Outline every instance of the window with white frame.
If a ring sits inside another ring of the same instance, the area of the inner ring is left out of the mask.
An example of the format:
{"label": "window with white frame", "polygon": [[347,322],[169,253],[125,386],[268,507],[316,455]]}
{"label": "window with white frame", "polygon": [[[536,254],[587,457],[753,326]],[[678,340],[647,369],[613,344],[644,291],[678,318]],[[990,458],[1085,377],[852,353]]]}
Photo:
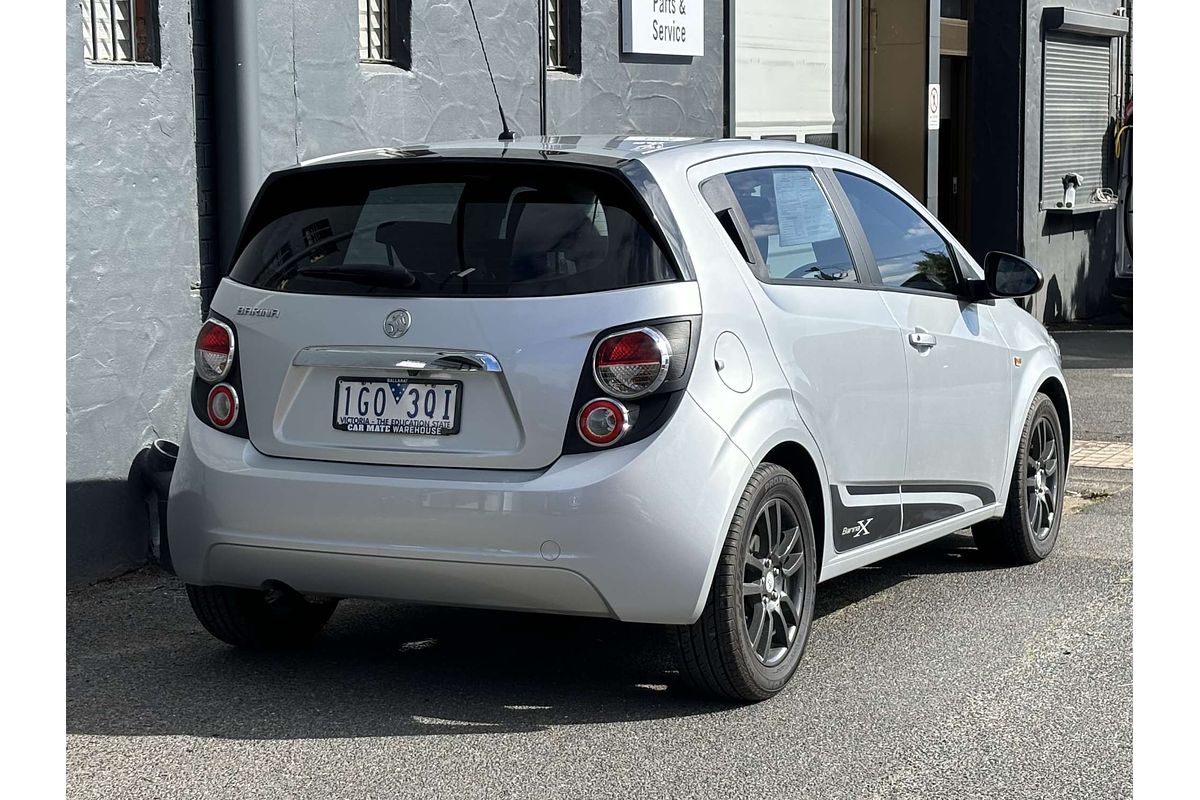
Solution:
{"label": "window with white frame", "polygon": [[158,47],[158,0],[80,0],[82,18],[85,59],[92,62],[107,63],[136,63],[157,64],[159,60]]}
{"label": "window with white frame", "polygon": [[359,0],[359,40],[360,60],[364,62],[387,63],[406,69],[411,69],[411,0]]}

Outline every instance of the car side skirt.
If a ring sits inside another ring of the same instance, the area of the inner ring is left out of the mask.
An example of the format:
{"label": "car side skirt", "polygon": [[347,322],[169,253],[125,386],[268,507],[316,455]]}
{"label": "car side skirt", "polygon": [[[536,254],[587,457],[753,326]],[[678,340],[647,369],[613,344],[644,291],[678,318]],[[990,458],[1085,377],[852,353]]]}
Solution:
{"label": "car side skirt", "polygon": [[996,494],[991,488],[980,484],[945,482],[907,482],[900,484],[830,485],[834,550],[840,554],[951,519],[996,503]]}
{"label": "car side skirt", "polygon": [[852,571],[926,543],[943,537],[982,521],[995,517],[998,512],[998,504],[992,503],[976,509],[933,523],[885,538],[826,559],[820,578],[822,582]]}

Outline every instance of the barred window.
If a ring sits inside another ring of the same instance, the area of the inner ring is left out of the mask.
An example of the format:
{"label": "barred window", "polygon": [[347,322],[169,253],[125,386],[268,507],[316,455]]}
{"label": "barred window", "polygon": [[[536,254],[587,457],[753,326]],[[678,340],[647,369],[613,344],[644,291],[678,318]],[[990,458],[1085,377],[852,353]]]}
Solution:
{"label": "barred window", "polygon": [[360,60],[365,62],[386,63],[411,70],[411,0],[359,0]]}
{"label": "barred window", "polygon": [[158,29],[158,0],[80,0],[82,15],[85,60],[93,62],[159,64]]}
{"label": "barred window", "polygon": [[558,8],[560,0],[547,0],[546,7],[547,11],[546,26],[547,52],[547,67],[556,68],[561,62],[561,41],[557,35],[557,27],[560,14]]}
{"label": "barred window", "polygon": [[581,70],[580,43],[580,0],[544,0],[546,10],[545,29],[546,51],[546,65],[548,69],[580,74]]}

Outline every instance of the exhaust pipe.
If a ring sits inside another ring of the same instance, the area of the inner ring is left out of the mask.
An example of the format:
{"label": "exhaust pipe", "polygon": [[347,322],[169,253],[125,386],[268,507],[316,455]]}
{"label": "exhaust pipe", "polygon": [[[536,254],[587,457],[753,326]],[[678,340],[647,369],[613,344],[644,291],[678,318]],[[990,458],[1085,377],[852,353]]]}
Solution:
{"label": "exhaust pipe", "polygon": [[170,551],[167,524],[167,511],[170,483],[179,453],[179,444],[165,439],[157,439],[148,446],[142,449],[134,459],[129,474],[129,483],[136,496],[146,504],[149,526],[147,543],[148,559],[169,573],[174,574]]}

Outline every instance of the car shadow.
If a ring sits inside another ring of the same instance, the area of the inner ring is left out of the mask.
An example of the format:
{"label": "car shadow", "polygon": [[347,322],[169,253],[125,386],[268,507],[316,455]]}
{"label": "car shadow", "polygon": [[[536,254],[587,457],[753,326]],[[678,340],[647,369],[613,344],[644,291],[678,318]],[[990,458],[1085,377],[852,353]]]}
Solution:
{"label": "car shadow", "polygon": [[[182,585],[166,575],[144,574],[138,577],[67,597],[67,732],[97,735],[182,735],[238,739],[333,738],[529,732],[560,725],[647,720],[728,712],[736,706],[698,696],[681,685],[669,632],[659,626],[627,624],[606,620],[351,601],[342,603],[323,635],[310,647],[282,653],[251,653],[225,646],[209,636],[192,617]],[[818,618],[921,574],[989,568],[962,536],[954,536],[822,584],[817,597]]]}
{"label": "car shadow", "polygon": [[969,530],[952,534],[819,584],[815,604],[814,616],[818,619],[873,596],[904,582],[923,575],[999,570],[1006,567],[984,557],[975,546]]}

